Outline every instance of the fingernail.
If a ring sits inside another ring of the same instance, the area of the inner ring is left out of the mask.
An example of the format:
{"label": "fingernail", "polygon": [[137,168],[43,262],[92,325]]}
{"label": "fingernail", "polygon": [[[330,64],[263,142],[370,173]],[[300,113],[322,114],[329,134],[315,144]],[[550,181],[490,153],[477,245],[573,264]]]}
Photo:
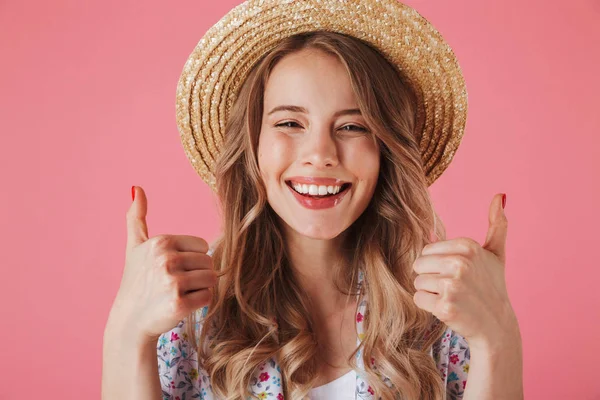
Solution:
{"label": "fingernail", "polygon": [[135,186],[133,186],[131,187],[132,201],[135,199]]}
{"label": "fingernail", "polygon": [[504,210],[506,203],[506,194],[503,194],[502,201],[502,207]]}

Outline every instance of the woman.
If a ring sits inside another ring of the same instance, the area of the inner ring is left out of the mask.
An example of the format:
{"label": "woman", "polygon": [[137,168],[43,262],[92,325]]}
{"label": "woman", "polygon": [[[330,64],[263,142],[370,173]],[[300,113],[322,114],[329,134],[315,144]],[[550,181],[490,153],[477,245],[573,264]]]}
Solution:
{"label": "woman", "polygon": [[[475,330],[486,321],[498,322],[504,331],[493,334],[497,344],[518,338],[516,321],[504,290],[500,299],[478,301],[502,312],[461,328],[470,335],[462,335],[433,314],[433,301],[438,312],[452,302],[454,292],[444,286],[459,268],[440,270],[440,262],[459,259],[423,253],[433,234],[440,243],[448,243],[428,193],[428,187],[441,171],[427,173],[420,144],[429,128],[419,110],[420,98],[414,87],[378,49],[351,34],[314,29],[284,37],[254,63],[241,83],[227,116],[222,143],[205,132],[195,153],[188,147],[192,136],[182,125],[194,124],[193,117],[178,119],[186,151],[202,178],[216,190],[223,213],[223,234],[209,250],[202,238],[163,235],[149,239],[145,222],[146,196],[140,187],[129,214],[128,257],[124,277],[105,333],[105,371],[108,358],[107,337],[115,337],[116,326],[136,327],[135,343],[149,351],[138,353],[139,359],[151,364],[149,350],[158,337],[158,369],[147,367],[129,384],[133,398],[157,398],[161,388],[164,398],[232,399],[237,398],[314,399],[383,398],[421,399],[464,398],[470,363],[470,337],[482,350],[490,328]],[[471,398],[501,393],[474,383]],[[187,78],[183,72],[177,97],[189,102],[191,89],[181,90]],[[201,107],[197,122],[215,114]],[[111,390],[110,377],[105,374],[103,394]],[[457,324],[468,320],[440,313]],[[210,147],[219,149],[212,165]],[[220,78],[223,86],[234,79]],[[460,140],[462,126],[453,136]]]}

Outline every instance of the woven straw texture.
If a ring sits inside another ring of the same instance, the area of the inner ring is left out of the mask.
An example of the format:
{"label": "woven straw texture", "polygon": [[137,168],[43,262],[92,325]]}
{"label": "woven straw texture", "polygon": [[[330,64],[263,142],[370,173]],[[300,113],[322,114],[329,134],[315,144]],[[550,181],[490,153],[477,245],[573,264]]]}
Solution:
{"label": "woven straw texture", "polygon": [[422,132],[420,148],[428,184],[432,184],[446,169],[460,144],[465,128],[467,112],[467,94],[464,79],[454,53],[438,31],[414,9],[395,0],[249,0],[234,8],[206,32],[193,51],[185,64],[177,86],[176,101],[176,118],[181,141],[188,159],[201,178],[215,191],[216,187],[214,172],[215,162],[219,156],[227,117],[240,88],[252,66],[276,45],[282,38],[299,33],[318,30],[333,31],[360,38],[373,46],[395,65],[413,87],[418,98],[417,129]]}

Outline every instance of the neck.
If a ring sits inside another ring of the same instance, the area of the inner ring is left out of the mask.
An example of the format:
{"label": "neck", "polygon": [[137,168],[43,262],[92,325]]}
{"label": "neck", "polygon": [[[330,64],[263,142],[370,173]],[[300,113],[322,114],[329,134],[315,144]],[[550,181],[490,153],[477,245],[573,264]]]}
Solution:
{"label": "neck", "polygon": [[326,319],[343,311],[347,304],[354,304],[353,300],[339,291],[334,284],[334,273],[336,265],[341,262],[342,258],[340,248],[344,236],[340,235],[332,239],[313,239],[294,232],[286,232],[286,242],[290,264],[301,286],[309,297],[311,302],[316,307],[314,316],[317,320]]}

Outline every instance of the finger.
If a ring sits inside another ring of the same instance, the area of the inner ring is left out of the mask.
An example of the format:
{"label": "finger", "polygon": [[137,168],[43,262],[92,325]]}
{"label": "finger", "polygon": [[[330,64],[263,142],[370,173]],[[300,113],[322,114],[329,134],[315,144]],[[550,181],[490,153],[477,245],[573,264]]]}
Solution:
{"label": "finger", "polygon": [[207,253],[209,249],[209,245],[206,240],[200,237],[187,235],[173,235],[173,243],[176,250],[183,252],[188,252]]}
{"label": "finger", "polygon": [[126,215],[127,225],[127,248],[130,249],[148,240],[148,230],[146,221],[147,209],[147,199],[144,190],[140,187],[134,185],[134,198]]}
{"label": "finger", "polygon": [[209,304],[212,297],[212,293],[211,289],[203,289],[195,291],[185,294],[182,298],[182,300],[188,310],[192,311],[205,306]]}
{"label": "finger", "polygon": [[428,292],[434,294],[440,294],[441,290],[440,288],[441,274],[421,274],[415,279],[414,283],[415,289]]}
{"label": "finger", "polygon": [[417,291],[413,296],[413,300],[416,305],[420,308],[433,313],[433,312],[440,297],[438,295],[422,291]]}
{"label": "finger", "polygon": [[193,271],[188,271],[180,275],[180,279],[181,279],[179,288],[181,296],[187,295],[191,292],[199,290],[211,288],[215,286],[217,282],[217,273],[213,270],[195,270]]}
{"label": "finger", "polygon": [[418,257],[413,264],[413,270],[419,274],[438,274],[446,276],[454,276],[454,272],[457,258],[462,256],[453,254],[432,254]]}
{"label": "finger", "polygon": [[502,200],[503,194],[497,194],[494,198],[490,207],[489,214],[489,227],[485,243],[482,247],[492,252],[504,263],[505,261],[505,252],[507,233],[507,219],[502,206]]}
{"label": "finger", "polygon": [[178,257],[177,270],[182,272],[200,270],[213,270],[213,262],[212,257],[205,253],[193,252],[178,252],[176,257]]}
{"label": "finger", "polygon": [[479,244],[475,240],[468,238],[462,237],[427,244],[422,250],[421,255],[446,254],[461,254],[468,255],[472,251],[472,247],[475,246],[479,247]]}

